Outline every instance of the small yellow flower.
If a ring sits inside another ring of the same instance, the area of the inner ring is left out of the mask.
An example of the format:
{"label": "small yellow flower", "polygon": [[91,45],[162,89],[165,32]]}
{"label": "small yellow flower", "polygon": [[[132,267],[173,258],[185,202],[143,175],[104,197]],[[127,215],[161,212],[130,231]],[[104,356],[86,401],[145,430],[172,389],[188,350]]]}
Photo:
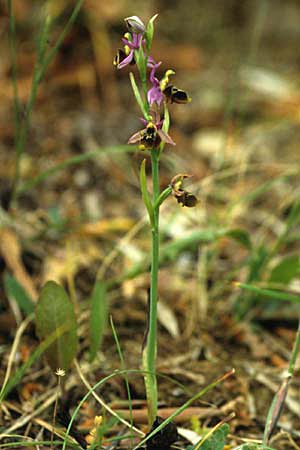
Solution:
{"label": "small yellow flower", "polygon": [[94,424],[95,426],[91,429],[89,433],[86,437],[85,439],[88,444],[92,444],[96,442],[97,440],[97,432],[101,425],[103,421],[103,417],[101,416],[95,416],[94,420]]}
{"label": "small yellow flower", "polygon": [[102,416],[95,416],[94,421],[94,425],[97,427],[101,425],[102,424],[103,418]]}

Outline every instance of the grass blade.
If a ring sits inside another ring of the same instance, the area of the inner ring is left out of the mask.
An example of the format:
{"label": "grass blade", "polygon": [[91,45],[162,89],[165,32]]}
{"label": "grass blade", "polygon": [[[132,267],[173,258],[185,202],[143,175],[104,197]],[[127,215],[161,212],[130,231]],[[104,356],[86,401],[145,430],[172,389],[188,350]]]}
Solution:
{"label": "grass blade", "polygon": [[300,302],[300,296],[295,295],[285,292],[262,288],[253,285],[237,282],[234,283],[235,286],[253,293],[260,296],[264,299],[263,297],[268,297],[273,299],[274,300],[289,301],[297,303]]}
{"label": "grass blade", "polygon": [[51,168],[44,171],[38,175],[34,178],[23,183],[18,189],[18,194],[23,193],[31,189],[37,185],[43,182],[51,176],[71,166],[76,165],[81,163],[98,157],[104,153],[111,153],[120,152],[120,153],[127,152],[133,152],[137,150],[135,146],[124,145],[120,146],[105,147],[78,155],[71,157],[60,163],[55,165]]}

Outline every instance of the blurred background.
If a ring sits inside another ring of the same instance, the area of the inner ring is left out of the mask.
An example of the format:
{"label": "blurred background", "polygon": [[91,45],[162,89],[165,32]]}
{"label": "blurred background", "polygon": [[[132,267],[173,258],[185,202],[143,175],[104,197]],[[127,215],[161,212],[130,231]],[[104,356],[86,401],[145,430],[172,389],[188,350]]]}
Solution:
{"label": "blurred background", "polygon": [[[117,71],[112,62],[126,29],[123,18],[136,14],[146,22],[157,12],[152,52],[154,59],[161,62],[159,77],[168,69],[176,70],[172,82],[189,93],[193,101],[186,105],[170,105],[171,124],[170,133],[177,147],[166,146],[161,161],[161,188],[165,188],[176,173],[193,174],[188,187],[200,200],[196,208],[181,208],[172,197],[164,203],[161,212],[161,242],[166,250],[160,273],[159,368],[172,374],[167,357],[192,349],[185,367],[198,374],[196,379],[181,373],[191,383],[202,384],[236,364],[248,373],[244,362],[250,358],[254,364],[271,365],[278,376],[288,357],[299,307],[288,303],[260,302],[232,286],[234,281],[279,286],[299,294],[299,261],[300,129],[299,125],[300,89],[300,4],[298,0],[176,0],[171,1],[85,0],[76,20],[64,40],[39,87],[20,166],[20,181],[17,206],[9,208],[16,171],[13,70],[9,38],[9,15],[4,1],[0,5],[0,222],[1,278],[9,271],[32,299],[36,299],[41,285],[50,278],[65,285],[79,306],[82,350],[86,348],[88,300],[96,278],[111,280],[110,306],[126,355],[127,367],[135,367],[139,359],[146,318],[145,308],[149,281],[144,262],[150,250],[149,229],[140,193],[138,173],[141,160],[150,156],[145,152],[124,151],[124,145],[132,134],[141,128],[140,113],[131,90],[128,68]],[[33,0],[15,0],[13,4],[16,33],[17,79],[22,119],[26,118],[25,106],[30,94],[38,37],[47,7],[53,21],[46,48],[51,51],[75,4],[71,1],[53,0],[47,3]],[[7,344],[7,336],[12,336],[23,317],[1,284],[0,325],[3,333],[0,342]],[[259,320],[267,331],[262,335],[233,320],[233,316]],[[113,338],[107,335],[103,371],[118,367],[119,362],[109,358],[107,350],[115,351]],[[246,375],[235,390],[243,396],[251,384]],[[231,394],[230,389],[225,393],[217,392],[214,401],[220,405]],[[236,424],[248,427],[252,419],[241,414]],[[265,412],[267,401],[257,396],[258,410]],[[239,411],[248,405],[244,398]],[[132,342],[132,329],[137,340]]]}

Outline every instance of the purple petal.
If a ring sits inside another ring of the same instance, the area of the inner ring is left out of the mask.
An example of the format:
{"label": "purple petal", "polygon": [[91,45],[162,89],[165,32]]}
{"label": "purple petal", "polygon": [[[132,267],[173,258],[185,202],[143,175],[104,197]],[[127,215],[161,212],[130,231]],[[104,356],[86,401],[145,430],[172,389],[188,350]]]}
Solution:
{"label": "purple petal", "polygon": [[147,62],[147,66],[150,68],[152,68],[155,63],[155,62],[152,56],[149,56]]}
{"label": "purple petal", "polygon": [[162,63],[161,61],[157,63],[155,61],[151,55],[149,55],[147,62],[147,66],[150,68],[154,68],[152,67],[156,66],[156,68],[160,66]]}
{"label": "purple petal", "polygon": [[129,64],[130,64],[133,59],[134,55],[134,51],[132,50],[131,50],[128,56],[119,63],[117,67],[119,69],[121,69]]}
{"label": "purple petal", "polygon": [[147,96],[149,104],[151,105],[156,102],[159,106],[162,103],[163,99],[163,95],[159,87],[157,86],[153,86],[152,88],[148,90]]}
{"label": "purple petal", "polygon": [[149,121],[143,118],[140,118],[140,121],[144,124],[142,125],[147,126],[149,122],[147,122]]}
{"label": "purple petal", "polygon": [[166,142],[167,143],[172,145],[176,145],[176,144],[168,134],[166,133],[161,129],[159,130],[157,130],[157,132],[162,141]]}
{"label": "purple petal", "polygon": [[139,48],[141,43],[142,38],[142,34],[138,34],[134,33],[132,35],[132,44],[136,47],[134,48]]}
{"label": "purple petal", "polygon": [[157,86],[160,84],[160,83],[156,76],[155,78],[155,73],[157,69],[161,64],[161,62],[158,63],[153,65],[151,70],[149,78],[151,83]]}
{"label": "purple petal", "polygon": [[123,38],[121,39],[124,45],[127,46],[132,49],[133,47],[133,46],[132,42],[125,38]]}

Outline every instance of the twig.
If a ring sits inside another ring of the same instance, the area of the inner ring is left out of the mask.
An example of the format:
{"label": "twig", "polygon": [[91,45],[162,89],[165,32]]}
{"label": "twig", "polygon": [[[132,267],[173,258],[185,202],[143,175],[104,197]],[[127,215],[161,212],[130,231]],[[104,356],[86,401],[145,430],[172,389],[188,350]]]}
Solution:
{"label": "twig", "polygon": [[33,315],[29,315],[20,325],[17,330],[8,360],[7,368],[0,393],[0,397],[3,392],[8,381],[9,380],[16,354],[19,344],[22,335],[26,328],[33,319]]}
{"label": "twig", "polygon": [[[101,406],[107,410],[111,415],[115,417],[128,428],[134,431],[141,436],[145,436],[145,435],[142,431],[137,428],[133,426],[126,420],[119,416],[117,412],[113,410],[102,400],[100,396],[93,391],[91,391],[91,393]],[[88,390],[92,390],[92,387],[87,380],[84,375],[79,365],[77,360],[74,361],[75,366],[80,378],[85,386],[86,386]]]}

